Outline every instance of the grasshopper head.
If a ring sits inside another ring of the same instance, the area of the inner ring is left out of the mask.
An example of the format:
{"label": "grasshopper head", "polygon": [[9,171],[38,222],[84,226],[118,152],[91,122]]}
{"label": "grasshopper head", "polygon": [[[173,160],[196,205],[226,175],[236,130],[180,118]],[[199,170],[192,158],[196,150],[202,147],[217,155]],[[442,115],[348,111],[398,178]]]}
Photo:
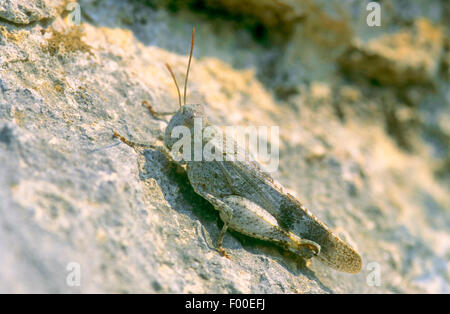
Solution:
{"label": "grasshopper head", "polygon": [[[204,120],[204,113],[203,106],[199,104],[186,104],[179,109],[174,115],[171,119],[165,131],[164,141],[167,148],[171,149],[173,144],[187,134],[183,133],[188,131],[189,129],[190,135],[194,135],[194,123],[195,119],[200,119]],[[205,125],[207,121],[202,121],[202,124]],[[200,129],[199,132],[203,132]]]}

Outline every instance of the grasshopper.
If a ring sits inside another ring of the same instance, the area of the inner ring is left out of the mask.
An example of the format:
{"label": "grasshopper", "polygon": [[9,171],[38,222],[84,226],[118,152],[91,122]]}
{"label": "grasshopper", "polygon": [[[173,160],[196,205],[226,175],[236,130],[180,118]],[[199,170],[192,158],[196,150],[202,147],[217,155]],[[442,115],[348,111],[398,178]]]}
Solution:
{"label": "grasshopper", "polygon": [[[222,247],[222,240],[228,228],[249,236],[274,243],[295,254],[305,259],[315,257],[325,264],[334,269],[350,273],[357,273],[361,270],[362,262],[360,255],[348,244],[332,233],[326,225],[320,221],[268,174],[262,170],[259,164],[248,158],[244,160],[231,160],[196,161],[192,159],[186,160],[174,161],[185,168],[190,182],[195,192],[210,202],[219,213],[224,224],[219,236],[217,248],[221,254],[228,256]],[[194,44],[195,30],[193,28],[191,47],[184,88],[184,105],[181,104],[181,94],[174,74],[169,64],[166,65],[174,81],[178,94],[180,109],[173,113],[164,113],[158,114],[147,102],[146,105],[153,115],[173,115],[165,129],[164,142],[167,149],[171,150],[178,139],[171,136],[173,129],[178,126],[184,126],[192,130],[194,126],[194,119],[202,119],[203,129],[211,125],[206,118],[202,105],[196,104],[186,104],[186,87]],[[114,136],[131,146],[139,145],[114,132]],[[214,149],[226,157],[227,153],[221,145],[215,145]],[[248,152],[237,144],[233,143],[237,150],[247,156]],[[163,151],[173,160],[165,148]],[[203,147],[208,138],[202,143]]]}

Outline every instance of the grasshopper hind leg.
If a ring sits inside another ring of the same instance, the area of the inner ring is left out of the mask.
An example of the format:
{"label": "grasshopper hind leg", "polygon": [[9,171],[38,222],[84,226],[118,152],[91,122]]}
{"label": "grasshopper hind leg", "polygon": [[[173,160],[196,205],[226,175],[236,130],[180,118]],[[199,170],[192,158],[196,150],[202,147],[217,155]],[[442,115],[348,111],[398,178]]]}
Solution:
{"label": "grasshopper hind leg", "polygon": [[222,246],[223,238],[228,228],[228,223],[225,222],[220,233],[219,238],[217,244],[217,249],[220,254],[225,257],[229,258],[229,256],[223,248]]}
{"label": "grasshopper hind leg", "polygon": [[320,253],[320,245],[307,239],[303,239],[292,233],[281,228],[278,224],[277,220],[268,212],[253,202],[243,197],[235,195],[227,196],[220,199],[208,194],[206,197],[219,212],[224,225],[218,242],[220,251],[223,236],[228,228],[234,230],[251,237],[275,243],[284,248],[306,259],[316,256]]}

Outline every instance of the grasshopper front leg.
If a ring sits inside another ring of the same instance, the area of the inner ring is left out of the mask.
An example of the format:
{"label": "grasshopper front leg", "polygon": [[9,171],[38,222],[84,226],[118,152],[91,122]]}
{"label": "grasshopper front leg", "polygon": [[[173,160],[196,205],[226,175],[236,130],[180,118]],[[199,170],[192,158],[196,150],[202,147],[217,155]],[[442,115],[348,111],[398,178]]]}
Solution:
{"label": "grasshopper front leg", "polygon": [[220,216],[224,223],[219,244],[221,244],[221,239],[227,228],[232,229],[246,235],[263,240],[273,242],[302,257],[307,259],[319,254],[320,250],[320,245],[312,241],[306,239],[302,239],[293,233],[281,228],[278,224],[277,220],[267,211],[253,202],[243,197],[235,195],[227,196],[221,199],[208,195],[208,199],[219,212]]}
{"label": "grasshopper front leg", "polygon": [[143,148],[148,148],[160,151],[162,153],[170,160],[172,160],[172,157],[169,151],[164,146],[151,144],[149,143],[141,143],[129,140],[117,132],[113,130],[113,138],[117,138],[118,139],[123,143],[129,146],[134,149]]}

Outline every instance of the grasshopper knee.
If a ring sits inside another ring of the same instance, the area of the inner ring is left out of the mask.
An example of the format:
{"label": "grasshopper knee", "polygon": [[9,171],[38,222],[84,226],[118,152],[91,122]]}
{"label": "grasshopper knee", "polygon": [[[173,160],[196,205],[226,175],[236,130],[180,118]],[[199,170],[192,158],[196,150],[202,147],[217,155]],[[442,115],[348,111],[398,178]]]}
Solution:
{"label": "grasshopper knee", "polygon": [[308,259],[318,255],[320,253],[320,249],[321,249],[320,245],[312,241],[306,239],[302,239],[292,234],[291,233],[291,237],[294,239],[288,247],[288,250],[304,258]]}

